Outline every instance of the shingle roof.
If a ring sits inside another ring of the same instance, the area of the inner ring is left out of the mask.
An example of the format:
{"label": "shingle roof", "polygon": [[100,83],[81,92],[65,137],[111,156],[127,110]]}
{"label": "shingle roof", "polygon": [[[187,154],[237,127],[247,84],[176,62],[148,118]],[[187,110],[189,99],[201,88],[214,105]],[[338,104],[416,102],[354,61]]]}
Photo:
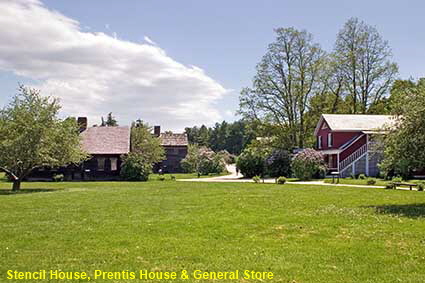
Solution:
{"label": "shingle roof", "polygon": [[82,146],[84,150],[90,154],[124,154],[130,152],[130,131],[129,127],[123,127],[92,127],[88,128],[81,133],[82,141]]}
{"label": "shingle roof", "polygon": [[184,133],[179,134],[175,133],[161,133],[160,137],[161,141],[161,145],[166,146],[187,146],[188,144],[188,139],[186,134]]}
{"label": "shingle roof", "polygon": [[391,126],[395,121],[392,115],[374,115],[352,114],[323,114],[316,128],[315,133],[317,133],[321,124],[322,120],[325,120],[331,130],[334,131],[378,131],[386,126]]}

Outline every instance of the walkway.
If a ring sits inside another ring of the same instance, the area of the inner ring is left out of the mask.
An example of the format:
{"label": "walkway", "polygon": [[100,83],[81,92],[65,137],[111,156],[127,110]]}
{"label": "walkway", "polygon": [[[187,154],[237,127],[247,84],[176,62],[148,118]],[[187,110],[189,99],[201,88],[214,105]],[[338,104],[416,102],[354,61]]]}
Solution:
{"label": "walkway", "polygon": [[[216,177],[206,178],[182,179],[177,179],[177,181],[188,182],[228,182],[247,183],[251,183],[255,182],[251,179],[244,179],[242,175],[240,174],[237,175],[235,165],[227,165],[226,168],[230,174],[228,175]],[[287,182],[288,184],[303,185],[310,185],[333,186],[354,187],[367,188],[385,188],[382,186],[360,185],[346,184],[330,184],[323,181],[298,181],[294,182]],[[264,183],[275,183],[275,179],[271,178],[266,178],[268,179],[264,179]]]}

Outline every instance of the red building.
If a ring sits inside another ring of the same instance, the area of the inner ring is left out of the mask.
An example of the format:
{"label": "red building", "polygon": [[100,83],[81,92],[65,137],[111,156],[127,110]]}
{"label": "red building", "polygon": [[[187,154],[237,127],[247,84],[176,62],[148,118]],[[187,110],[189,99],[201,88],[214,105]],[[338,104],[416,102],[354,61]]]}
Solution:
{"label": "red building", "polygon": [[383,134],[386,126],[389,126],[394,122],[390,115],[357,115],[335,114],[323,114],[318,123],[315,130],[315,135],[317,139],[316,149],[323,153],[330,172],[339,172],[343,178],[352,175],[364,174],[368,176],[377,176],[379,172],[378,164],[382,158],[382,153],[377,151],[373,145],[375,136]]}

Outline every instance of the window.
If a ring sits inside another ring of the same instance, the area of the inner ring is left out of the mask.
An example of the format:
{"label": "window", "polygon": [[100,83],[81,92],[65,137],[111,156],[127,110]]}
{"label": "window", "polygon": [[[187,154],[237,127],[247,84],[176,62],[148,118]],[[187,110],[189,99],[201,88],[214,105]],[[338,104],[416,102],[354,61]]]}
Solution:
{"label": "window", "polygon": [[100,171],[104,171],[105,169],[105,158],[103,157],[98,157],[97,160],[97,170]]}
{"label": "window", "polygon": [[332,133],[328,133],[328,147],[332,147],[332,142],[333,144],[332,137]]}
{"label": "window", "polygon": [[331,168],[333,168],[333,155],[329,155],[328,163],[328,167]]}
{"label": "window", "polygon": [[322,147],[322,138],[323,137],[319,136],[317,138],[317,145],[318,149],[321,149]]}
{"label": "window", "polygon": [[111,166],[111,171],[117,171],[118,169],[117,160],[118,162],[117,158],[110,158]]}

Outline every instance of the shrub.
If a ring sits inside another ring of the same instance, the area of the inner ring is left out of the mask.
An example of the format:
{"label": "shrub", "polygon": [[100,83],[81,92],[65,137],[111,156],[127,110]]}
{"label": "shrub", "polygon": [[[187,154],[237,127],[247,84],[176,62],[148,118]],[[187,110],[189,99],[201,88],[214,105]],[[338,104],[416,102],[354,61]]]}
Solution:
{"label": "shrub", "polygon": [[386,184],[385,189],[395,189],[395,184],[392,182],[390,182]]}
{"label": "shrub", "polygon": [[359,174],[358,179],[359,179],[363,180],[367,178],[365,174]]}
{"label": "shrub", "polygon": [[161,181],[165,181],[165,176],[162,175],[158,177],[158,180]]}
{"label": "shrub", "polygon": [[256,183],[260,183],[261,181],[261,180],[260,176],[255,176],[251,179]]}
{"label": "shrub", "polygon": [[285,184],[286,182],[286,178],[283,176],[281,176],[277,178],[276,183],[279,184]]}
{"label": "shrub", "polygon": [[54,182],[60,182],[64,181],[64,175],[62,174],[54,174],[52,178]]}
{"label": "shrub", "polygon": [[401,177],[397,176],[398,177],[393,177],[392,180],[392,182],[402,182],[403,180]]}
{"label": "shrub", "polygon": [[376,179],[372,178],[368,178],[366,182],[368,186],[369,185],[375,185],[376,183]]}
{"label": "shrub", "polygon": [[121,168],[120,175],[123,180],[132,181],[147,181],[151,172],[152,174],[152,164],[146,160],[140,155],[136,153],[128,153],[130,154],[122,156],[123,164]]}
{"label": "shrub", "polygon": [[237,159],[237,166],[244,177],[251,178],[255,176],[263,176],[265,171],[265,160],[264,156],[253,149],[249,148],[246,148]]}
{"label": "shrub", "polygon": [[206,147],[199,147],[195,145],[188,146],[189,147],[187,156],[181,161],[182,168],[187,172],[192,173],[199,173],[203,175],[207,175],[211,173],[220,174],[226,170],[226,166],[225,157],[223,153],[216,153],[210,149]]}
{"label": "shrub", "polygon": [[291,159],[288,151],[284,150],[274,150],[265,160],[266,169],[266,173],[271,177],[288,176],[290,176],[291,172]]}
{"label": "shrub", "polygon": [[321,174],[326,170],[326,165],[325,167],[323,155],[319,152],[313,149],[306,149],[296,154],[292,161],[291,166],[294,173],[296,177],[302,180],[310,180],[313,176]]}
{"label": "shrub", "polygon": [[423,182],[418,183],[418,191],[424,191],[425,189],[425,182],[421,181]]}
{"label": "shrub", "polygon": [[356,179],[356,175],[352,173],[350,175],[351,180],[352,179]]}

